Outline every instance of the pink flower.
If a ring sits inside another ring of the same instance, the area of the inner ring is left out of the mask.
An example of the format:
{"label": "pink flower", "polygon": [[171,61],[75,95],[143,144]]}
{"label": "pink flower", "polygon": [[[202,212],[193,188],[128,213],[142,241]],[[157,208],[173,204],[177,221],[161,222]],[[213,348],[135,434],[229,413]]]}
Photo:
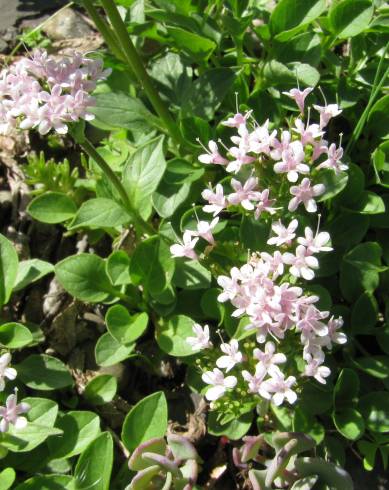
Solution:
{"label": "pink flower", "polygon": [[305,99],[313,90],[313,88],[309,87],[301,91],[298,89],[294,88],[292,89],[288,92],[281,92],[285,95],[286,95],[291,98],[294,99],[302,115],[304,112]]}
{"label": "pink flower", "polygon": [[252,393],[258,394],[262,382],[267,374],[267,370],[265,366],[261,363],[257,363],[254,376],[246,370],[242,370],[242,375],[244,379],[248,384],[249,392]]}
{"label": "pink flower", "polygon": [[194,248],[199,238],[192,239],[192,233],[188,230],[183,233],[183,243],[179,244],[174,244],[170,247],[170,251],[173,257],[186,257],[195,260],[198,258]]}
{"label": "pink flower", "polygon": [[273,223],[271,227],[273,231],[277,236],[272,237],[268,239],[267,244],[271,245],[275,245],[278,247],[284,244],[291,245],[292,241],[296,236],[295,232],[298,226],[298,222],[297,219],[293,219],[286,228],[281,222],[281,219]]}
{"label": "pink flower", "polygon": [[192,329],[196,337],[187,337],[186,342],[192,346],[192,350],[201,350],[213,347],[212,346],[212,342],[211,344],[210,339],[209,326],[205,324],[203,329],[199,324],[195,323],[192,328]]}
{"label": "pink flower", "polygon": [[313,105],[313,106],[320,114],[320,127],[321,129],[327,126],[327,125],[331,118],[335,117],[341,113],[342,111],[337,104],[331,104],[323,106]]}
{"label": "pink flower", "polygon": [[202,380],[207,384],[211,385],[213,386],[206,391],[205,397],[210,401],[214,401],[223,396],[227,389],[231,389],[235,387],[237,383],[237,380],[235,376],[227,376],[226,378],[221,370],[217,368],[214,368],[213,371],[208,371],[202,374]]}
{"label": "pink flower", "polygon": [[279,139],[274,138],[273,143],[273,148],[274,148],[270,153],[270,155],[273,160],[277,160],[281,159],[282,155],[282,152],[288,149],[291,141],[291,133],[288,131],[282,131],[281,137],[281,141],[277,140]]}
{"label": "pink flower", "polygon": [[271,398],[272,402],[277,406],[281,406],[285,399],[292,404],[297,400],[297,395],[291,388],[296,382],[296,378],[293,376],[289,376],[286,380],[284,375],[277,366],[273,365],[269,368],[268,374],[272,377],[262,383],[259,393],[267,399]]}
{"label": "pink flower", "polygon": [[296,182],[298,178],[298,173],[304,174],[308,174],[310,169],[308,165],[303,163],[305,156],[304,148],[300,141],[293,141],[286,150],[283,150],[281,155],[282,161],[276,162],[274,165],[274,171],[277,173],[287,173],[287,177],[290,182]]}
{"label": "pink flower", "polygon": [[343,318],[335,318],[332,315],[327,324],[328,330],[328,335],[320,338],[320,343],[326,347],[326,348],[331,349],[333,343],[338,344],[343,344],[347,342],[347,337],[345,333],[338,331],[343,325]]}
{"label": "pink flower", "polygon": [[6,406],[0,407],[0,416],[2,419],[0,423],[0,432],[7,432],[10,424],[14,425],[18,429],[25,428],[27,424],[27,420],[25,417],[21,417],[18,415],[28,412],[30,409],[30,405],[26,403],[17,404],[17,391],[15,388],[15,393],[8,396],[6,402]]}
{"label": "pink flower", "polygon": [[313,305],[309,305],[306,309],[304,313],[297,322],[296,325],[297,329],[301,331],[302,339],[302,343],[307,343],[312,336],[325,337],[328,333],[328,326],[321,321],[327,317],[328,317],[328,312],[322,312]]}
{"label": "pink flower", "polygon": [[259,219],[260,216],[264,211],[270,213],[268,214],[272,214],[276,213],[276,208],[272,207],[272,206],[275,201],[275,199],[269,199],[269,189],[264,189],[260,195],[258,204],[256,206],[254,215],[255,219]]}
{"label": "pink flower", "polygon": [[306,247],[309,254],[313,254],[321,252],[327,252],[333,250],[331,246],[326,246],[330,239],[330,236],[328,232],[322,232],[318,233],[314,236],[311,228],[307,227],[305,229],[305,237],[300,237],[297,239],[298,243]]}
{"label": "pink flower", "polygon": [[328,149],[327,153],[328,155],[328,159],[321,163],[317,167],[318,169],[323,168],[329,168],[334,170],[337,175],[342,171],[348,170],[348,166],[340,161],[343,155],[343,148],[339,147],[337,150],[335,143],[332,143]]}
{"label": "pink flower", "polygon": [[296,256],[288,252],[283,254],[283,260],[285,264],[291,265],[289,271],[293,276],[298,277],[302,277],[307,280],[312,280],[314,277],[314,271],[311,269],[317,269],[319,266],[318,260],[311,255],[307,255],[307,249],[303,245],[299,245],[296,249]]}
{"label": "pink flower", "polygon": [[210,223],[206,221],[199,221],[197,225],[197,231],[192,231],[192,235],[194,236],[198,236],[202,238],[212,245],[214,245],[215,241],[213,236],[212,231],[215,227],[219,221],[219,217],[215,217]]}
{"label": "pink flower", "polygon": [[307,365],[305,367],[304,376],[313,377],[322,384],[326,384],[326,378],[331,374],[331,370],[326,366],[322,365],[323,359],[312,358],[312,356],[309,356]]}
{"label": "pink flower", "polygon": [[276,353],[276,347],[273,342],[269,341],[270,342],[266,342],[264,352],[257,348],[253,352],[254,357],[258,360],[260,364],[268,369],[272,365],[284,363],[287,361],[286,356],[282,353]]}
{"label": "pink flower", "polygon": [[230,272],[231,277],[225,276],[219,276],[217,280],[218,284],[223,288],[223,292],[218,296],[218,302],[224,302],[234,299],[239,292],[240,291],[240,287],[238,282],[241,278],[241,273],[237,267],[233,267]]}
{"label": "pink flower", "polygon": [[313,124],[305,126],[301,119],[295,119],[295,128],[292,130],[296,132],[301,135],[301,142],[304,146],[307,144],[314,144],[315,140],[321,137],[324,133],[320,128],[318,124]]}
{"label": "pink flower", "polygon": [[225,126],[238,128],[242,125],[245,125],[248,117],[249,117],[252,111],[248,111],[245,115],[240,114],[242,113],[237,113],[232,117],[228,118],[225,122],[223,120],[221,124]]}
{"label": "pink flower", "polygon": [[271,147],[275,144],[277,131],[273,129],[272,133],[269,133],[269,119],[261,126],[257,126],[252,133],[249,134],[248,140],[248,145],[249,151],[258,154],[263,153],[267,155],[271,153]]}
{"label": "pink flower", "polygon": [[256,159],[254,157],[247,155],[247,151],[238,147],[230,147],[229,152],[234,159],[234,160],[230,161],[226,169],[229,172],[235,173],[239,172],[242,166],[248,164],[252,163]]}
{"label": "pink flower", "polygon": [[235,193],[231,193],[227,198],[230,204],[235,205],[241,204],[244,209],[249,210],[253,210],[254,206],[251,200],[256,201],[261,198],[261,192],[256,191],[258,184],[258,179],[254,177],[249,177],[242,187],[242,182],[235,179],[231,179],[231,185],[235,191]]}
{"label": "pink flower", "polygon": [[207,152],[207,153],[203,154],[198,157],[198,159],[201,163],[208,164],[215,164],[226,165],[228,162],[228,160],[221,156],[219,152],[218,147],[216,142],[212,140],[210,140],[208,144],[209,151],[204,147]]}
{"label": "pink flower", "polygon": [[215,194],[211,189],[205,189],[202,193],[202,197],[210,203],[210,204],[203,206],[203,210],[208,213],[213,213],[214,216],[217,216],[221,211],[227,207],[227,200],[224,195],[224,191],[221,184],[217,184],[215,190],[216,190]]}
{"label": "pink flower", "polygon": [[5,387],[5,378],[12,380],[16,379],[17,373],[16,369],[9,367],[9,365],[11,361],[11,354],[7,352],[7,353],[4,354],[0,356],[0,391],[3,391]]}
{"label": "pink flower", "polygon": [[318,141],[315,140],[313,143],[313,146],[312,161],[316,161],[322,154],[327,152],[328,148],[328,141],[322,139]]}
{"label": "pink flower", "polygon": [[322,184],[317,184],[311,187],[311,182],[308,178],[304,178],[300,184],[296,186],[292,186],[290,189],[290,193],[296,197],[291,199],[288,206],[288,210],[292,212],[296,210],[300,203],[303,203],[305,207],[308,212],[317,212],[317,205],[314,199],[314,197],[321,195],[325,192],[325,186]]}
{"label": "pink flower", "polygon": [[226,372],[229,372],[236,364],[241,363],[243,359],[243,355],[239,350],[239,345],[237,339],[233,339],[228,343],[221,343],[220,347],[222,351],[225,355],[222,356],[217,359],[216,364],[219,368],[226,369]]}

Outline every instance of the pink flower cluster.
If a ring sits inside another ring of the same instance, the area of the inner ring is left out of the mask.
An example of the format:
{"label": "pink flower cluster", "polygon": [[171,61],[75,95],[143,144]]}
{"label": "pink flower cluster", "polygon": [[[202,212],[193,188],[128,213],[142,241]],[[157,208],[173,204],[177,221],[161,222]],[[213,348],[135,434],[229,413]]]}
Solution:
{"label": "pink flower cluster", "polygon": [[[228,342],[221,341],[219,358],[210,339],[210,327],[196,324],[193,328],[195,336],[186,339],[194,351],[211,350],[207,358],[215,360],[216,368],[203,372],[202,379],[208,386],[205,397],[213,403],[228,392],[244,385],[247,392],[280,406],[286,399],[290,404],[296,401],[297,379],[282,349],[286,339],[297,338],[295,355],[300,356],[304,363],[303,376],[312,377],[324,384],[331,371],[325,364],[325,349],[331,349],[333,345],[346,342],[346,337],[340,330],[344,321],[316,308],[319,296],[305,294],[299,282],[313,279],[319,264],[316,254],[331,251],[329,234],[306,226],[303,234],[298,232],[299,222],[297,217],[285,222],[285,213],[293,213],[302,205],[308,213],[315,213],[317,209],[316,198],[325,192],[325,186],[320,181],[320,169],[332,169],[336,174],[348,168],[341,160],[344,151],[333,143],[329,146],[324,137],[324,130],[330,119],[341,112],[336,104],[314,107],[319,113],[319,123],[303,122],[305,98],[313,90],[309,88],[302,91],[294,89],[285,94],[294,99],[301,113],[294,121],[290,130],[271,130],[269,120],[261,126],[252,120],[251,111],[244,114],[237,113],[222,124],[237,130],[237,134],[231,137],[233,146],[226,148],[225,156],[221,154],[217,143],[211,139],[205,153],[199,156],[200,163],[223,166],[228,173],[245,175],[243,180],[231,176],[229,183],[232,192],[225,192],[225,184],[217,183],[214,189],[210,187],[201,193],[207,203],[202,210],[214,216],[212,222],[198,221],[198,231],[185,230],[182,243],[172,245],[171,251],[174,257],[185,257],[195,260],[199,258],[195,248],[200,237],[204,239],[213,247],[217,246],[212,233],[222,212],[239,212],[270,221],[272,231],[267,241],[270,250],[255,252],[243,267],[233,267],[228,275],[219,276],[217,281],[222,290],[217,300],[222,303],[229,301],[235,308],[233,316],[247,319],[247,336],[255,335],[258,346],[250,350],[240,348],[238,339],[233,338]],[[267,185],[261,187],[263,174]],[[269,177],[269,169],[273,171],[273,178]]]}
{"label": "pink flower cluster", "polygon": [[[7,432],[10,424],[14,425],[17,429],[24,428],[27,424],[27,420],[25,417],[21,417],[20,415],[29,411],[30,407],[28,404],[23,402],[19,404],[17,402],[17,391],[15,388],[15,392],[7,397],[5,406],[0,406],[0,432]],[[8,352],[0,356],[0,391],[3,391],[5,387],[5,379],[14,380],[17,375],[17,371],[13,368],[9,367],[11,360],[11,356]]]}
{"label": "pink flower cluster", "polygon": [[25,57],[0,72],[0,134],[6,134],[13,128],[30,129],[36,127],[41,134],[46,134],[53,129],[60,134],[65,134],[68,130],[68,124],[82,119],[89,120],[94,118],[89,109],[94,105],[94,99],[89,94],[95,89],[97,80],[105,79],[109,74],[111,70],[103,70],[102,61],[98,59],[92,59],[76,53],[70,58],[55,59],[44,50],[35,50],[31,58]]}

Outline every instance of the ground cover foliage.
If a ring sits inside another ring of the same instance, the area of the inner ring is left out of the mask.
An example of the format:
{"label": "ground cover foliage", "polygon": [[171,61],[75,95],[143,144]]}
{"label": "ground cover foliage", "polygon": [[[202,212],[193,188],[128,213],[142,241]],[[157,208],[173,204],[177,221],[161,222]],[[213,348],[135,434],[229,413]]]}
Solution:
{"label": "ground cover foliage", "polygon": [[187,0],[79,0],[76,7],[90,17],[106,43],[98,53],[56,55],[47,51],[20,51],[15,65],[9,59],[0,79],[0,130],[8,136],[30,131],[33,151],[18,158],[29,200],[21,210],[19,233],[28,227],[30,253],[18,247],[17,234],[4,224],[0,238],[0,300],[2,308],[0,331],[0,489],[166,489],[238,488],[353,489],[352,477],[344,469],[355,456],[367,472],[387,467],[389,454],[389,328],[388,324],[389,250],[389,183],[388,6],[379,0],[282,0],[275,2],[256,0],[203,1]]}

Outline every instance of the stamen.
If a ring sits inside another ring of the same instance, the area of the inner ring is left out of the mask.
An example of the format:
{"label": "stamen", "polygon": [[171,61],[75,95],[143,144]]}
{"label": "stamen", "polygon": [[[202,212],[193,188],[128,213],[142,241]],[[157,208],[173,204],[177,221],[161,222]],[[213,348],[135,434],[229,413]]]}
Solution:
{"label": "stamen", "polygon": [[205,147],[205,146],[201,141],[199,137],[197,137],[196,140],[199,144],[204,150],[207,154],[211,155],[211,154],[210,150]]}
{"label": "stamen", "polygon": [[328,105],[326,99],[326,98],[322,89],[321,86],[318,86],[319,90],[320,91],[325,103],[325,107],[326,106]]}
{"label": "stamen", "polygon": [[236,113],[239,113],[239,109],[238,96],[238,92],[235,92],[235,99],[236,109]]}
{"label": "stamen", "polygon": [[316,231],[315,237],[317,237],[317,236],[319,232],[321,218],[321,214],[319,212],[318,217],[318,219]]}
{"label": "stamen", "polygon": [[218,142],[218,144],[219,142],[228,153],[229,151],[229,149],[219,137]]}
{"label": "stamen", "polygon": [[339,147],[341,147],[342,143],[343,133],[340,133],[339,136]]}

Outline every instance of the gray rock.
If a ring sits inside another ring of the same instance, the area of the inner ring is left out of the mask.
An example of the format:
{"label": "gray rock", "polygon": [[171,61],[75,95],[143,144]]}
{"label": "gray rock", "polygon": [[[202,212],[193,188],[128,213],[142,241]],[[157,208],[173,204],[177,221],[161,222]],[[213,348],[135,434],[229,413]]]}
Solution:
{"label": "gray rock", "polygon": [[43,29],[42,29],[51,40],[62,40],[72,38],[81,38],[89,36],[93,34],[92,30],[84,20],[80,14],[70,8],[67,8],[54,16],[44,24]]}
{"label": "gray rock", "polygon": [[20,23],[19,22],[23,19],[30,17],[35,17],[41,15],[46,12],[54,11],[63,5],[66,0],[28,0],[30,1],[22,0],[0,0],[0,31]]}

